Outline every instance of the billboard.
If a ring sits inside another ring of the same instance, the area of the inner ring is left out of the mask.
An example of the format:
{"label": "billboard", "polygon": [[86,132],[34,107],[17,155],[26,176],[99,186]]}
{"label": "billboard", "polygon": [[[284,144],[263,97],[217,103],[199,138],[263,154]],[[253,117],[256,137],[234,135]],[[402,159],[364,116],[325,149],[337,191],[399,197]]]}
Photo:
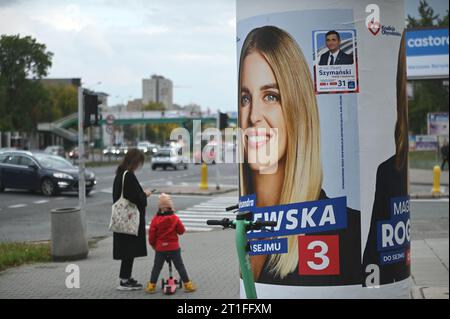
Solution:
{"label": "billboard", "polygon": [[444,136],[448,136],[449,134],[449,118],[448,113],[428,113],[427,116],[427,126],[428,132],[427,130],[428,135]]}
{"label": "billboard", "polygon": [[415,139],[415,146],[414,150],[417,151],[436,151],[438,148],[438,139],[436,135],[416,135],[414,139]]}
{"label": "billboard", "polygon": [[[407,119],[406,64],[403,1],[379,0],[375,6],[370,0],[303,0],[262,1],[258,0],[237,0],[238,124],[243,133],[239,145],[243,160],[239,168],[239,191],[242,198],[253,197],[257,204],[251,208],[254,220],[269,220],[278,222],[271,230],[252,230],[246,233],[252,252],[250,257],[258,298],[408,298],[410,289],[410,242],[409,201],[407,183],[408,132]],[[245,297],[244,285],[241,279],[241,296]]]}
{"label": "billboard", "polygon": [[409,30],[406,32],[407,58],[408,69],[407,71],[408,79],[444,78],[449,78],[449,37],[448,28],[428,28],[426,29],[419,29]]}

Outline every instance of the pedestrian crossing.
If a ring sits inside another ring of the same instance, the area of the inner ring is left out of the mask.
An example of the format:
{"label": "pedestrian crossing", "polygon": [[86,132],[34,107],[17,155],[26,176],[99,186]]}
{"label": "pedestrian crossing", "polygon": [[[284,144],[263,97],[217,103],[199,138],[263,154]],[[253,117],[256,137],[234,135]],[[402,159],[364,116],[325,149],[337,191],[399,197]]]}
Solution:
{"label": "pedestrian crossing", "polygon": [[194,205],[183,210],[180,210],[176,212],[186,228],[186,232],[204,232],[211,231],[214,229],[220,229],[220,227],[206,225],[206,220],[213,219],[219,220],[225,218],[234,219],[236,215],[231,212],[226,212],[225,208],[236,204],[238,199],[235,197],[215,197],[199,204]]}
{"label": "pedestrian crossing", "polygon": [[221,229],[218,227],[210,226],[206,224],[206,220],[211,219],[220,219],[227,218],[234,219],[235,215],[231,212],[226,212],[225,208],[236,204],[238,199],[235,197],[214,197],[214,198],[179,211],[177,213],[184,225],[187,232],[193,232],[210,231],[214,229]]}

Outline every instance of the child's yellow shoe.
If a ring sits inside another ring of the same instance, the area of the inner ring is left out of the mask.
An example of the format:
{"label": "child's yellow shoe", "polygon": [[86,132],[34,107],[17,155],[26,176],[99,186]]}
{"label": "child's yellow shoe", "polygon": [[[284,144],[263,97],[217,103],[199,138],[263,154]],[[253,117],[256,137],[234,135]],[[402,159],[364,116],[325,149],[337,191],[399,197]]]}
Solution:
{"label": "child's yellow shoe", "polygon": [[187,292],[192,292],[196,291],[196,287],[193,283],[192,281],[188,281],[190,282],[185,282],[184,285],[184,291]]}
{"label": "child's yellow shoe", "polygon": [[147,293],[152,294],[156,292],[156,284],[149,282],[148,281],[145,291]]}

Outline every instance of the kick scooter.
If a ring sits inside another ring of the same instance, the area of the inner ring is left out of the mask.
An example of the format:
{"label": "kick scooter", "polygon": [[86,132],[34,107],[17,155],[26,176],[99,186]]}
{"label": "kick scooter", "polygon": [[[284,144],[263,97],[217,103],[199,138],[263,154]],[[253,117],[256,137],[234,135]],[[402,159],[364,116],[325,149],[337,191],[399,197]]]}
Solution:
{"label": "kick scooter", "polygon": [[239,205],[235,205],[226,208],[226,211],[234,210],[235,214],[237,212],[235,221],[227,218],[220,220],[206,220],[207,225],[213,225],[222,226],[224,229],[231,228],[236,230],[235,236],[236,246],[245,292],[247,299],[257,299],[257,295],[250,260],[248,253],[250,249],[250,246],[246,238],[246,232],[250,230],[259,230],[263,227],[270,226],[277,226],[277,221],[252,221],[253,217],[252,212],[246,211],[241,212],[237,211]]}
{"label": "kick scooter", "polygon": [[168,262],[169,272],[169,277],[168,279],[164,279],[164,277],[161,281],[161,284],[164,294],[168,295],[172,295],[176,292],[177,288],[181,288],[182,286],[181,280],[178,280],[173,277],[172,269],[172,265],[170,257],[166,259],[167,264]]}

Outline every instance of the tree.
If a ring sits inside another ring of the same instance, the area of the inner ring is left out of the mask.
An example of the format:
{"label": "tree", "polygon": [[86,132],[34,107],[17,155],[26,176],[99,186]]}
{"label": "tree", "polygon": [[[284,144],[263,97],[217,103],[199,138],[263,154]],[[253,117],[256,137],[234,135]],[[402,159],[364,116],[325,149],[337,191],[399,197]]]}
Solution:
{"label": "tree", "polygon": [[[443,80],[417,80],[412,82],[413,90],[413,96],[409,103],[409,123],[410,131],[416,134],[426,134],[427,130],[427,113],[431,112],[448,111],[449,105],[449,95],[448,86],[444,85]],[[408,15],[407,20],[408,24],[408,28],[414,28],[440,26],[448,26],[449,15],[447,10],[446,16],[441,19],[438,13],[437,15],[425,0],[421,0],[418,9],[419,15],[418,19]]]}
{"label": "tree", "polygon": [[149,102],[149,103],[143,106],[142,110],[145,111],[164,111],[165,109],[164,104],[161,102]]}
{"label": "tree", "polygon": [[419,6],[418,10],[420,18],[419,20],[409,15],[407,16],[408,27],[411,28],[424,27],[436,25],[438,21],[439,17],[439,15],[434,13],[434,11],[428,4],[426,0],[421,0]]}
{"label": "tree", "polygon": [[[48,71],[52,64],[51,59],[54,54],[46,50],[45,44],[38,43],[35,39],[29,36],[21,37],[18,35],[2,35],[0,38],[0,111],[2,115],[0,122],[0,130],[16,130],[29,131],[34,130],[37,123],[36,119],[33,115],[39,107],[46,103],[48,95],[43,87],[37,80],[47,75]],[[27,114],[32,116],[23,116]]]}
{"label": "tree", "polygon": [[45,87],[49,94],[49,112],[47,115],[43,115],[40,119],[40,121],[50,122],[71,114],[77,112],[78,102],[78,94],[77,87],[73,85],[50,85]]}
{"label": "tree", "polygon": [[446,17],[445,15],[443,19],[440,19],[439,17],[438,21],[438,25],[441,26],[448,27],[449,25],[449,10],[447,10],[447,12]]}

